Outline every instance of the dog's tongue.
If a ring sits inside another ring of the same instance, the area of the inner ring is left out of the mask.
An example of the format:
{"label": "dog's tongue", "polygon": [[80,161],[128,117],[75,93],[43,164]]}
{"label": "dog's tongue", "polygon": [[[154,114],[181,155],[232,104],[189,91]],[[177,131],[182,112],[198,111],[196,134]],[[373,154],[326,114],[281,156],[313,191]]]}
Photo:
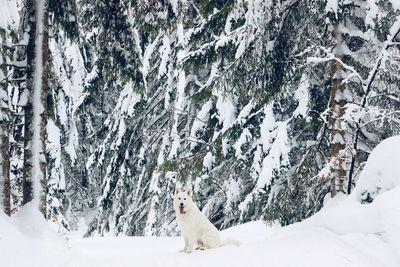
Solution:
{"label": "dog's tongue", "polygon": [[180,214],[184,214],[184,208],[183,207],[179,207],[180,213]]}

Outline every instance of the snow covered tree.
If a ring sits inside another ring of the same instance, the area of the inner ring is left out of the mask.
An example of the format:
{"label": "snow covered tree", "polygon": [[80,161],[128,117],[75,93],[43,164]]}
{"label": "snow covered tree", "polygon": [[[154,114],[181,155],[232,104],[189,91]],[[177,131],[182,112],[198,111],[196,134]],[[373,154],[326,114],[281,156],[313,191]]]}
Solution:
{"label": "snow covered tree", "polygon": [[48,46],[47,15],[48,15],[45,1],[39,0],[35,1],[27,0],[25,2],[27,25],[23,25],[29,37],[26,49],[27,53],[26,57],[27,79],[27,101],[24,107],[25,126],[24,137],[24,171],[23,202],[24,204],[34,199],[38,205],[42,213],[46,214],[46,195],[45,191],[46,185],[46,163],[45,155],[47,111],[48,71],[46,64],[49,58]]}
{"label": "snow covered tree", "polygon": [[[359,166],[358,158],[364,161],[370,149],[360,149],[361,146],[367,146],[374,147],[381,139],[377,133],[378,128],[371,127],[360,130],[360,125],[367,125],[376,120],[382,120],[382,113],[392,114],[386,118],[393,127],[395,113],[380,110],[377,105],[383,99],[379,96],[374,99],[375,104],[366,100],[380,90],[373,85],[378,83],[379,73],[386,70],[381,69],[382,58],[398,33],[396,18],[396,13],[391,4],[385,5],[380,2],[348,1],[328,1],[326,8],[328,15],[328,26],[333,35],[334,46],[328,57],[331,57],[333,81],[331,93],[329,119],[331,134],[331,146],[330,165],[332,169],[331,175],[331,196],[336,195],[336,189],[342,192],[350,192],[352,187],[355,166]],[[376,9],[388,12],[386,17],[376,17]],[[384,26],[379,29],[371,27],[373,21],[377,21]],[[369,54],[368,58],[359,55],[360,53]],[[385,81],[388,86],[391,81]],[[375,106],[371,109],[369,105]]]}
{"label": "snow covered tree", "polygon": [[10,50],[10,61],[9,72],[10,78],[8,81],[8,94],[9,100],[8,105],[10,112],[10,118],[9,122],[10,134],[9,150],[10,156],[10,176],[11,198],[11,210],[13,213],[17,212],[23,203],[25,183],[24,174],[24,123],[25,119],[24,112],[24,107],[27,102],[28,92],[26,88],[27,84],[27,51],[28,35],[25,30],[27,21],[24,16],[27,14],[21,11],[20,23],[17,30],[15,28],[15,35],[12,41],[11,39],[9,50]]}
{"label": "snow covered tree", "polygon": [[[123,232],[130,234],[159,234],[174,231],[174,225],[161,219],[172,212],[167,195],[175,182],[194,185],[196,199],[205,212],[218,227],[224,228],[236,223],[256,219],[279,220],[283,225],[300,220],[317,211],[330,187],[329,176],[341,192],[347,190],[352,151],[345,143],[351,143],[354,129],[349,119],[349,106],[358,95],[359,89],[349,82],[356,76],[352,70],[362,71],[362,65],[353,64],[347,45],[355,42],[346,27],[350,22],[363,30],[361,14],[354,3],[343,4],[335,21],[328,21],[324,15],[329,9],[324,1],[294,1],[275,5],[268,1],[240,1],[164,4],[153,7],[158,13],[147,12],[147,19],[137,21],[149,6],[148,0],[134,5],[125,4],[122,16],[118,16],[120,28],[104,25],[110,32],[129,31],[125,26],[125,18],[133,24],[137,56],[126,60],[139,67],[139,83],[135,80],[125,83],[113,110],[100,131],[104,136],[88,160],[89,175],[99,175],[103,191],[99,201],[98,214],[91,225],[88,233]],[[358,164],[367,158],[363,155]],[[159,24],[167,19],[168,23]]]}
{"label": "snow covered tree", "polygon": [[[176,184],[193,185],[195,201],[219,229],[252,220],[278,221],[285,225],[304,219],[319,210],[326,194],[349,193],[357,181],[358,174],[373,147],[385,138],[399,133],[399,6],[396,1],[324,1],[320,0],[292,1],[233,0],[227,1],[135,1],[51,0],[47,2],[26,0],[22,8],[18,41],[8,48],[11,64],[7,70],[10,77],[7,81],[9,110],[11,210],[32,199],[32,172],[42,177],[46,219],[56,218],[65,228],[76,229],[81,217],[91,220],[87,234],[167,235],[177,233],[170,196]],[[43,10],[44,21],[33,19]],[[37,65],[39,47],[42,63]],[[41,70],[43,79],[35,79]],[[43,9],[35,8],[41,2]]]}

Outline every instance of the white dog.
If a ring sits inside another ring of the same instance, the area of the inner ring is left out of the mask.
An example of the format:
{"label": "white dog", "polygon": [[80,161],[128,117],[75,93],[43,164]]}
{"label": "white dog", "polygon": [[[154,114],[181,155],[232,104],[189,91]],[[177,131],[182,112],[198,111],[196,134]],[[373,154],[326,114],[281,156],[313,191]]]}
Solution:
{"label": "white dog", "polygon": [[239,245],[240,243],[234,240],[226,240],[222,241],[216,228],[200,211],[196,205],[192,200],[192,190],[190,187],[187,191],[181,190],[177,187],[173,198],[174,207],[176,214],[178,225],[181,231],[181,233],[184,239],[184,248],[180,251],[190,253],[196,248],[203,250],[222,246],[230,244]]}

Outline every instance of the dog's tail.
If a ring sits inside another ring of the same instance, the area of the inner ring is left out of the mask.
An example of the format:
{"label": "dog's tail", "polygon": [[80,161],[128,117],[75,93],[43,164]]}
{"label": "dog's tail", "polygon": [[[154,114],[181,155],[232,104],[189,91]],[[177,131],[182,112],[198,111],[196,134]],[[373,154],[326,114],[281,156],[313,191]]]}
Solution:
{"label": "dog's tail", "polygon": [[233,239],[228,239],[230,238],[222,240],[220,247],[230,245],[240,246],[241,244],[241,242],[237,240]]}

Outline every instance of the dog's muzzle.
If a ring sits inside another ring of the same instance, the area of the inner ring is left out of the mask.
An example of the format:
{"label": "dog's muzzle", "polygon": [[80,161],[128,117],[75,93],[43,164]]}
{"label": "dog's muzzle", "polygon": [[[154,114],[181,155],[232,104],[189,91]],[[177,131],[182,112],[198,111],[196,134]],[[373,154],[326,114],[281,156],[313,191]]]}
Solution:
{"label": "dog's muzzle", "polygon": [[183,203],[182,202],[179,206],[180,215],[181,214],[185,214],[184,207]]}

